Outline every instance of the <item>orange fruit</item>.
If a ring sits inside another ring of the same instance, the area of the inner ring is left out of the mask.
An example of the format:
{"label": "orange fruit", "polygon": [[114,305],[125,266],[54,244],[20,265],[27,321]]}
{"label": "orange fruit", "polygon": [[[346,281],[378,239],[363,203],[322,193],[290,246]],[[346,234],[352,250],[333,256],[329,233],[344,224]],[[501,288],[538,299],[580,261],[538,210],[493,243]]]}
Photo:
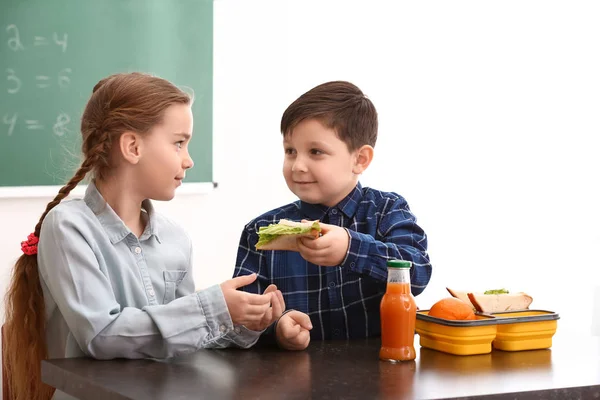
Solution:
{"label": "orange fruit", "polygon": [[461,300],[453,297],[449,297],[438,301],[429,309],[428,315],[439,318],[450,320],[475,320],[476,318],[472,307]]}

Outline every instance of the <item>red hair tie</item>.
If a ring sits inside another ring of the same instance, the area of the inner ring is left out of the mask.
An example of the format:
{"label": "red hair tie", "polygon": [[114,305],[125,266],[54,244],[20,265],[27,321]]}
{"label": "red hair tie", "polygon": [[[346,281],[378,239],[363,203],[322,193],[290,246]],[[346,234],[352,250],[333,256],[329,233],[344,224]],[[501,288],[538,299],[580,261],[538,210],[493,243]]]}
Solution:
{"label": "red hair tie", "polygon": [[33,255],[37,254],[38,250],[38,246],[37,246],[39,239],[35,234],[36,233],[32,233],[27,236],[27,241],[22,241],[21,244],[21,248],[23,253],[27,255]]}

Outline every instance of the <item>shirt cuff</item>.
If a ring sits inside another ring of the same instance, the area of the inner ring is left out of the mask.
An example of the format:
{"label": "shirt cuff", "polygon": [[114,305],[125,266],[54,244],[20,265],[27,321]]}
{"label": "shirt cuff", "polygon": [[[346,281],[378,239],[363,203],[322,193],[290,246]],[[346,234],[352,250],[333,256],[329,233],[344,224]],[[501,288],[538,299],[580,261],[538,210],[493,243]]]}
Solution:
{"label": "shirt cuff", "polygon": [[222,292],[220,285],[215,285],[200,291],[196,292],[196,297],[205,317],[212,337],[216,338],[220,337],[233,330],[233,323],[230,316],[225,299]]}
{"label": "shirt cuff", "polygon": [[214,285],[204,290],[197,292],[198,300],[205,314],[211,333],[212,338],[211,341],[229,341],[242,348],[248,348],[255,344],[263,331],[258,332],[250,330],[242,325],[234,325],[228,310],[220,285]]}
{"label": "shirt cuff", "polygon": [[341,265],[341,267],[345,268],[355,273],[362,274],[364,271],[369,258],[370,250],[371,246],[375,241],[372,236],[354,231],[346,228],[346,230],[350,237],[350,244],[346,256]]}
{"label": "shirt cuff", "polygon": [[252,346],[257,342],[261,335],[265,331],[254,331],[249,329],[242,325],[236,325],[233,329],[226,334],[227,339],[230,340],[240,347],[243,348],[248,348]]}

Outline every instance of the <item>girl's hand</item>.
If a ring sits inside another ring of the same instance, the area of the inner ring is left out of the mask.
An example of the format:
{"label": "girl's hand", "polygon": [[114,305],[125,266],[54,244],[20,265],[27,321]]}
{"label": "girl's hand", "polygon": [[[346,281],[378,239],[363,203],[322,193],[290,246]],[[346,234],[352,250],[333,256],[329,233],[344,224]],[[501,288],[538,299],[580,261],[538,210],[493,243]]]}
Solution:
{"label": "girl's hand", "polygon": [[[278,310],[282,305],[283,298],[281,292],[270,286],[262,295],[243,292],[236,289],[250,284],[256,280],[257,276],[255,273],[250,275],[241,276],[225,281],[220,285],[232,320],[235,325],[244,325],[247,327],[259,327],[263,325],[268,321],[273,322],[276,318],[273,316],[282,313]],[[276,309],[271,310],[271,303],[273,303]]]}
{"label": "girl's hand", "polygon": [[271,306],[263,316],[263,318],[257,323],[246,324],[245,327],[251,330],[260,332],[264,330],[274,322],[281,317],[282,314],[285,309],[285,302],[282,295],[281,291],[277,289],[276,285],[270,284],[264,292],[264,294],[272,293],[272,297]]}

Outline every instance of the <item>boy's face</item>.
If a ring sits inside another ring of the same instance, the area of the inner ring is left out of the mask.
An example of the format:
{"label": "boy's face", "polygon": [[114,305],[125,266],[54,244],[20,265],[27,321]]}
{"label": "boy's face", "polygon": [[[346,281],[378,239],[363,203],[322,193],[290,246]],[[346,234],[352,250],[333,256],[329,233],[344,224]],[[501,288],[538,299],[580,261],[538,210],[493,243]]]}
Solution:
{"label": "boy's face", "polygon": [[328,129],[315,119],[301,121],[291,133],[284,135],[283,143],[285,154],[283,173],[289,189],[301,200],[312,204],[322,204],[329,207],[334,206],[347,196],[356,185],[358,180],[358,175],[354,172],[357,160],[357,152],[350,152],[346,144],[338,137],[333,129]]}

